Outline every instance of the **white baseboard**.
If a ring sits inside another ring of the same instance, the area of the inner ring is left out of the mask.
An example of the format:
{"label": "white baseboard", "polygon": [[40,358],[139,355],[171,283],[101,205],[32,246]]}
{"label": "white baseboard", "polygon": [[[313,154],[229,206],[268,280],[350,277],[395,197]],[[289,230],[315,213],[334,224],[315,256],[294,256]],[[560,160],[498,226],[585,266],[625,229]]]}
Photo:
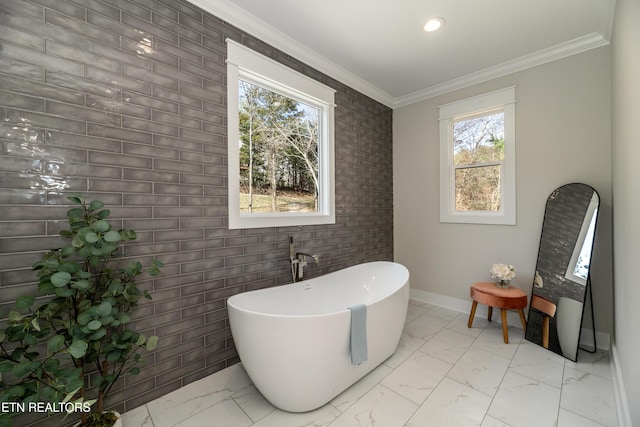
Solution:
{"label": "white baseboard", "polygon": [[[414,289],[410,289],[410,298],[417,301],[434,305],[463,313],[469,315],[472,305],[471,299],[468,300],[450,297],[426,291]],[[521,323],[519,315],[513,311],[509,311],[507,314],[507,321],[510,326],[512,326],[521,328]],[[487,309],[483,310],[477,309],[475,316],[485,319],[487,318]],[[492,319],[500,321],[500,313],[493,313]]]}
{"label": "white baseboard", "polygon": [[[463,313],[469,314],[471,309],[472,303],[471,299],[460,299],[430,292],[411,288],[410,291],[410,298],[417,301],[434,305]],[[580,342],[580,346],[586,348],[593,349],[593,334],[592,330],[583,328],[581,332]],[[597,348],[605,350],[610,350],[610,335],[596,330],[596,340]],[[521,328],[521,322],[518,313],[510,310],[507,314],[507,321],[510,326]],[[475,316],[487,319],[487,310],[481,310],[477,309]],[[499,314],[494,313],[492,318],[499,320]],[[525,316],[527,314],[525,309]]]}
{"label": "white baseboard", "polygon": [[632,427],[632,423],[628,404],[629,400],[627,398],[626,391],[624,387],[624,383],[617,350],[614,339],[611,344],[610,358],[611,362],[614,396],[619,425],[621,427]]}
{"label": "white baseboard", "polygon": [[469,313],[471,306],[471,301],[446,296],[426,291],[410,288],[410,298],[417,301],[431,304],[456,311]]}

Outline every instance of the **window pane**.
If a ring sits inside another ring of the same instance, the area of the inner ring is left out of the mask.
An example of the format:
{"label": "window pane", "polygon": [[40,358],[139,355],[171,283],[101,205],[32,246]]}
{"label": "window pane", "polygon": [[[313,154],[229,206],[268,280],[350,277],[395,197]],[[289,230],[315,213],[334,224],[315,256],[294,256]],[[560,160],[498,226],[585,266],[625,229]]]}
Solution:
{"label": "window pane", "polygon": [[319,190],[318,171],[318,148],[319,110],[293,99],[244,81],[239,81],[240,186],[240,212],[248,213],[297,212],[318,212],[318,194]]}
{"label": "window pane", "polygon": [[499,161],[504,159],[504,112],[499,112],[470,119],[456,120],[453,126],[454,160],[454,165],[463,165]]}
{"label": "window pane", "polygon": [[455,178],[456,211],[499,211],[501,203],[500,174],[500,166],[483,166],[485,167],[462,168],[456,169]]}

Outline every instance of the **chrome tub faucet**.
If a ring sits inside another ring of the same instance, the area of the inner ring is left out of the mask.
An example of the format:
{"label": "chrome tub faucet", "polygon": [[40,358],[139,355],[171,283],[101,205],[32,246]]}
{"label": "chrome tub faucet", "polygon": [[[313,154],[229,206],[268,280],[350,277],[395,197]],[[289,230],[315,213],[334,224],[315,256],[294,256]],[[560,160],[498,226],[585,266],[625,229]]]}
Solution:
{"label": "chrome tub faucet", "polygon": [[302,252],[296,252],[293,241],[293,236],[289,236],[289,247],[291,268],[293,281],[296,282],[303,279],[303,270],[307,263],[307,258],[311,258],[316,264],[320,262],[319,256],[315,254],[310,254]]}

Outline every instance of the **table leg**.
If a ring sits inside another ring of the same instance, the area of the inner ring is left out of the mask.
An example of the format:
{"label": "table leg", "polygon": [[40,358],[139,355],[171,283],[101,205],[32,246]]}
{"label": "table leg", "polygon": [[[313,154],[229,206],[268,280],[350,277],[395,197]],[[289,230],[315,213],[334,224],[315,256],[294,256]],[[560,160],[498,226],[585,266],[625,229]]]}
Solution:
{"label": "table leg", "polygon": [[471,328],[474,319],[475,313],[477,306],[478,302],[477,301],[473,301],[471,310],[468,322],[468,328]]}
{"label": "table leg", "polygon": [[503,333],[504,343],[508,344],[508,333],[507,314],[507,310],[501,308],[502,327]]}
{"label": "table leg", "polygon": [[526,319],[524,315],[523,309],[519,309],[518,312],[519,310],[520,319],[523,327],[523,331],[526,331]]}

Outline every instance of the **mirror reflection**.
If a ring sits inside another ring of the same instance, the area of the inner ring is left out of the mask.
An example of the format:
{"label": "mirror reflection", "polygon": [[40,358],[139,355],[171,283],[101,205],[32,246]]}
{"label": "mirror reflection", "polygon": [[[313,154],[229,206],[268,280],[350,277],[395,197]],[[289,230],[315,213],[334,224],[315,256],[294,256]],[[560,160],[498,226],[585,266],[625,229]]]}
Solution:
{"label": "mirror reflection", "polygon": [[584,306],[587,291],[590,284],[590,266],[599,206],[599,195],[591,186],[576,183],[563,186],[553,191],[547,200],[537,261],[525,338],[544,347],[575,361],[577,357]]}

